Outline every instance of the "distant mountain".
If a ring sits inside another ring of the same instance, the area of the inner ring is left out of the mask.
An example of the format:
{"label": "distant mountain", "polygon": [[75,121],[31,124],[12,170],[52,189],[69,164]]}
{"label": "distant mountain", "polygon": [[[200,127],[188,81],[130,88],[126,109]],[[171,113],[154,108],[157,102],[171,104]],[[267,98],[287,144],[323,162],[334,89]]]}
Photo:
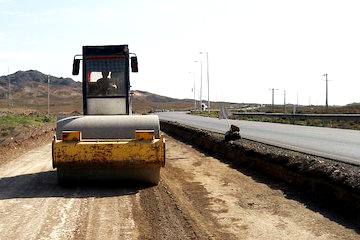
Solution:
{"label": "distant mountain", "polygon": [[[34,70],[29,70],[27,71],[18,71],[14,73],[7,76],[1,76],[0,79],[0,84],[3,88],[5,84],[6,86],[8,82],[10,79],[11,87],[12,87],[16,89],[20,89],[26,86],[32,86],[40,84],[47,84],[48,79],[48,75],[46,75],[38,71]],[[57,86],[61,85],[62,86],[80,86],[81,88],[81,83],[77,82],[70,78],[66,78],[51,76],[50,74],[49,78],[52,85]]]}
{"label": "distant mountain", "polygon": [[192,109],[194,105],[194,100],[186,99],[178,99],[159,95],[144,91],[136,90],[131,91],[133,107],[134,111],[140,113],[152,111],[152,112],[156,111],[169,110],[185,110]]}
{"label": "distant mountain", "polygon": [[168,97],[152,93],[144,91],[138,90],[134,90],[133,89],[132,94],[135,98],[142,99],[153,102],[175,102],[173,103],[182,102],[186,102],[193,103],[194,100],[192,99],[180,99]]}
{"label": "distant mountain", "polygon": [[358,103],[359,102],[355,102],[345,105],[350,107],[354,106],[355,107],[360,106],[360,102]]}
{"label": "distant mountain", "polygon": [[[19,71],[9,75],[0,77],[0,107],[4,107],[8,105],[7,97],[8,89],[8,82],[10,79],[11,101],[14,106],[43,111],[47,111],[47,82],[48,76],[36,70],[29,70],[27,71]],[[50,82],[50,107],[54,113],[63,112],[82,111],[82,84],[70,78],[66,78],[49,76]],[[187,110],[194,108],[194,99],[178,99],[159,95],[144,91],[136,90],[131,91],[133,111],[137,113],[142,113],[166,110]],[[211,106],[218,109],[218,103],[214,102]],[[231,102],[230,107],[234,104],[239,105]]]}
{"label": "distant mountain", "polygon": [[[11,99],[14,105],[26,108],[37,109],[43,111],[47,108],[47,86],[48,76],[36,70],[29,70],[27,71],[19,71],[7,76],[0,76],[0,106],[7,106],[8,81],[10,80]],[[51,76],[49,76],[50,82],[50,95],[51,107],[56,112],[82,111],[82,84],[70,78],[66,78]],[[184,99],[184,100],[167,97],[143,91],[135,90],[131,92],[132,98],[133,110],[138,113],[143,113],[151,111],[158,111],[164,109],[190,109],[193,105],[193,100]]]}
{"label": "distant mountain", "polygon": [[[47,111],[47,102],[48,88],[47,90],[48,75],[47,75],[35,70],[29,70],[27,71],[18,71],[7,76],[0,76],[0,107],[8,106],[9,102],[7,100],[8,96],[8,84],[10,80],[10,90],[11,106],[43,111]],[[79,112],[81,105],[81,92],[82,86],[80,82],[77,82],[70,78],[63,78],[49,75],[50,85],[50,91],[51,106],[56,112],[61,111],[67,112],[75,110]]]}
{"label": "distant mountain", "polygon": [[11,90],[15,91],[19,91],[24,89],[27,87],[38,87],[43,85],[47,85],[48,76],[52,87],[73,87],[77,89],[81,88],[81,83],[77,82],[70,78],[54,77],[56,76],[47,75],[35,70],[29,70],[27,71],[18,71],[14,73],[7,76],[0,76],[0,89],[7,91],[8,87],[8,83],[10,80],[10,86]]}

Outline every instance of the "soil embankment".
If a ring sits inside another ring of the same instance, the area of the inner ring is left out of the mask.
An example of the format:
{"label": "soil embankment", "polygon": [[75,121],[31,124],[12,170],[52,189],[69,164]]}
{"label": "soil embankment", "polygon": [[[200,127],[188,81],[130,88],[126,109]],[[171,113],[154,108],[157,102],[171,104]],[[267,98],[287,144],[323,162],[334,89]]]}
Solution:
{"label": "soil embankment", "polygon": [[4,139],[0,144],[0,163],[3,163],[19,156],[30,150],[42,145],[46,143],[51,139],[54,134],[55,124],[51,123],[43,124],[39,126],[35,127],[29,127],[21,126],[17,127],[15,133],[8,137]]}
{"label": "soil embankment", "polygon": [[356,166],[341,163],[318,157],[308,155],[244,139],[234,141],[226,142],[223,135],[182,125],[174,122],[161,121],[161,129],[170,135],[189,143],[206,152],[218,157],[233,167],[245,171],[249,170],[253,172],[255,177],[269,176],[298,190],[309,195],[317,202],[327,205],[333,209],[358,223],[360,222],[360,168]]}

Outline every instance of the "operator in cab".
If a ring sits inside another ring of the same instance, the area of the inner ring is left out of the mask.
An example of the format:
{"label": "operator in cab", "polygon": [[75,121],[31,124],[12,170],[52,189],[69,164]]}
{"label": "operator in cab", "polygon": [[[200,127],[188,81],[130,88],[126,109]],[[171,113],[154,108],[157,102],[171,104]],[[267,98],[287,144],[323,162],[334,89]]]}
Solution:
{"label": "operator in cab", "polygon": [[102,71],[102,78],[98,79],[96,83],[97,90],[97,94],[100,95],[104,95],[111,94],[111,93],[116,91],[117,87],[117,85],[112,83],[112,81],[109,77],[109,73],[108,71],[104,71],[103,73]]}

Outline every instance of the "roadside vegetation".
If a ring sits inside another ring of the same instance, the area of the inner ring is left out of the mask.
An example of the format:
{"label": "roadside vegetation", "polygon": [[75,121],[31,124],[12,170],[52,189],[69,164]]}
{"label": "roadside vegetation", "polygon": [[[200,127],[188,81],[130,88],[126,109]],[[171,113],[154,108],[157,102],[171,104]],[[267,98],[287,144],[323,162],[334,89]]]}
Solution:
{"label": "roadside vegetation", "polygon": [[[273,117],[259,116],[238,116],[236,119],[242,120],[253,121],[268,122],[277,123],[298,125],[307,126],[325,127],[334,128],[349,129],[356,130],[360,130],[360,121],[331,120],[313,119],[301,120],[297,120],[289,118],[283,118],[279,117],[277,118]],[[193,111],[189,114],[207,117],[219,118],[219,111],[215,110],[208,113],[208,111]],[[331,108],[332,113],[349,113],[349,108],[343,107],[338,107],[340,111],[335,111],[335,107]],[[302,108],[308,113],[324,113],[324,107],[317,107],[315,112],[310,110],[310,108]],[[269,108],[264,107],[263,110],[269,110]],[[229,116],[230,119],[235,119],[233,116]],[[358,107],[360,111],[360,104],[358,106]],[[252,111],[257,113],[258,111]],[[356,112],[350,112],[353,113],[358,113]],[[259,111],[260,113],[264,111]]]}
{"label": "roadside vegetation", "polygon": [[35,112],[26,114],[24,113],[4,112],[0,112],[0,143],[7,138],[14,136],[23,130],[27,130],[29,129],[38,127],[46,124],[50,124],[55,122],[56,118],[55,116]]}
{"label": "roadside vegetation", "polygon": [[240,120],[256,121],[277,123],[288,124],[307,126],[325,127],[334,128],[349,129],[356,130],[360,130],[360,122],[353,121],[335,120],[327,120],[313,119],[301,120],[297,120],[282,118],[273,118],[261,116],[241,116]]}
{"label": "roadside vegetation", "polygon": [[[241,120],[243,120],[269,122],[310,126],[325,127],[347,129],[360,130],[360,122],[351,120],[347,121],[343,120],[327,120],[317,119],[297,120],[289,118],[278,118],[262,116],[241,116]],[[295,109],[297,114],[360,114],[360,103],[354,103],[343,106],[330,106],[327,108],[324,106],[316,106],[312,105],[308,106],[299,106]],[[255,109],[251,112],[281,113],[285,113],[284,105],[277,105],[273,106],[269,105],[266,105]],[[293,113],[294,105],[286,105],[286,113],[289,114]]]}
{"label": "roadside vegetation", "polygon": [[[324,106],[317,106],[313,105],[305,106],[297,106],[296,109],[296,113],[301,114],[360,114],[360,103],[351,103],[353,104],[348,104],[344,106],[330,106],[327,108]],[[239,109],[236,111],[243,112],[254,112],[277,113],[283,113],[292,114],[293,112],[294,105],[290,104],[286,105],[286,112],[283,110],[285,110],[283,105],[277,105],[273,106],[269,105],[264,105],[257,108],[252,109],[252,110],[247,109],[245,110]]]}

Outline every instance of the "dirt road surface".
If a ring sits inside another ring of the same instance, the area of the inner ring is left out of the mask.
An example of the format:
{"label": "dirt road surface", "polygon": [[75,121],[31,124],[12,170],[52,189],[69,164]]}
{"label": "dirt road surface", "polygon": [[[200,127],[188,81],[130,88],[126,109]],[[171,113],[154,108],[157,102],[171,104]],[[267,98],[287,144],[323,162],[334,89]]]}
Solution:
{"label": "dirt road surface", "polygon": [[162,170],[160,184],[155,187],[134,187],[80,186],[72,188],[62,188],[57,183],[56,174],[51,167],[51,145],[47,144],[32,150],[21,156],[0,165],[0,239],[360,239],[356,232],[328,219],[319,213],[312,211],[299,202],[287,198],[282,191],[271,188],[211,157],[207,156],[184,144],[167,137],[167,166]]}

